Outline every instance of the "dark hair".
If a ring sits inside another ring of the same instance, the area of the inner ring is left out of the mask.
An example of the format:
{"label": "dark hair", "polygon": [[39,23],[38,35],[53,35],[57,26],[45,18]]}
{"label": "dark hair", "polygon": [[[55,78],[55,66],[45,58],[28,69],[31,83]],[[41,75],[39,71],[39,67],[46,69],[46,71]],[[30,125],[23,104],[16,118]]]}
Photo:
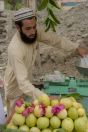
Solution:
{"label": "dark hair", "polygon": [[[24,18],[23,20],[17,21],[14,23],[17,25],[21,28],[23,24],[22,21],[25,20]],[[36,21],[37,19],[34,15],[33,17],[27,18],[25,18],[30,20],[35,17]]]}

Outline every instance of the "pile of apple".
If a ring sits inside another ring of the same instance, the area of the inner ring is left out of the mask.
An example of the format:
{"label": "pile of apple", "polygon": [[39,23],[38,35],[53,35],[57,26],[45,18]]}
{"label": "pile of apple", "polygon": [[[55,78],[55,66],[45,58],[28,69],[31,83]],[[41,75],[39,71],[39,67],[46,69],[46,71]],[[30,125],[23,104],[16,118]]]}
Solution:
{"label": "pile of apple", "polygon": [[43,95],[39,97],[37,98],[39,99],[34,100],[32,103],[26,102],[22,100],[21,99],[16,101],[15,106],[15,112],[10,122],[7,126],[7,128],[15,129],[20,130],[24,132],[88,132],[88,121],[85,110],[82,105],[78,102],[72,97],[67,97],[59,99],[50,99],[47,95]]}

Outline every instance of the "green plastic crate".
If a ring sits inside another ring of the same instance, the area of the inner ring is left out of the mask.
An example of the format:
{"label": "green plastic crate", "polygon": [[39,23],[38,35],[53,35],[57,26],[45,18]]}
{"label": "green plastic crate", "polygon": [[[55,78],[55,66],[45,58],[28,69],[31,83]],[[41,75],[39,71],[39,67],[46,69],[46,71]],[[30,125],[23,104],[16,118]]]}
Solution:
{"label": "green plastic crate", "polygon": [[88,87],[88,80],[84,79],[86,80],[78,79],[80,80],[76,80],[77,86],[82,87]]}
{"label": "green plastic crate", "polygon": [[60,83],[56,82],[51,82],[45,81],[44,83],[44,87],[43,91],[49,95],[66,95],[70,94],[77,93],[81,95],[83,97],[80,101],[84,106],[88,113],[88,80],[77,79],[77,81],[75,78],[71,78],[67,83],[67,85],[62,84],[61,86]]}
{"label": "green plastic crate", "polygon": [[58,95],[59,94],[67,94],[74,93],[78,93],[83,96],[88,96],[88,80],[83,80],[79,79],[81,80],[77,80],[74,78],[69,79],[71,80],[67,80],[64,82],[59,83],[61,82],[53,82],[45,81],[44,83],[44,87],[43,91],[44,91],[48,94]]}

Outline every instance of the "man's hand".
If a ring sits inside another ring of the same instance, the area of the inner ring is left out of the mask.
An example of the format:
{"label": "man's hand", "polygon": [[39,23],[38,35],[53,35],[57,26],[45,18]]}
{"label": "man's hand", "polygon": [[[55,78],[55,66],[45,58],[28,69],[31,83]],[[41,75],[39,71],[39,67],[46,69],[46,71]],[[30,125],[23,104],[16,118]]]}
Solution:
{"label": "man's hand", "polygon": [[88,54],[88,48],[78,47],[77,50],[78,54],[82,57],[83,57]]}

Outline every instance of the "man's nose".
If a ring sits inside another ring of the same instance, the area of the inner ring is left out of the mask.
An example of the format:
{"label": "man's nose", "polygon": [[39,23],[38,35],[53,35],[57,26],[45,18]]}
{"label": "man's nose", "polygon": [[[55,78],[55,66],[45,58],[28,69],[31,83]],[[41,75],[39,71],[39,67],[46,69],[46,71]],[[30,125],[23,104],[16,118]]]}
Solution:
{"label": "man's nose", "polygon": [[31,28],[31,33],[34,34],[35,34],[35,29],[33,28]]}

